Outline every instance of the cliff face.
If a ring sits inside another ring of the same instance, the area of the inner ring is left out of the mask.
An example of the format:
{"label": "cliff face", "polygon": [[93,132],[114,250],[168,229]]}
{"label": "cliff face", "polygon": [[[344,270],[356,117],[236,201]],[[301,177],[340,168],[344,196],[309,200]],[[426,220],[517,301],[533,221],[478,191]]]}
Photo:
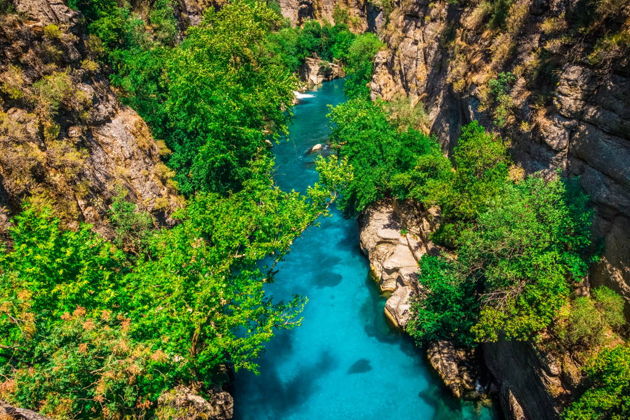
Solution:
{"label": "cliff face", "polygon": [[[549,1],[527,0],[512,2],[502,26],[492,28],[489,2],[473,1],[461,6],[452,1],[402,1],[394,10],[380,34],[388,47],[376,56],[374,76],[370,86],[373,98],[391,99],[399,95],[408,95],[425,106],[431,122],[431,132],[438,136],[446,150],[452,150],[462,125],[476,119],[510,141],[513,158],[528,172],[560,170],[571,176],[578,176],[596,211],[595,234],[605,245],[603,258],[592,270],[588,281],[594,285],[604,284],[615,289],[630,301],[630,117],[630,1],[553,0]],[[525,343],[497,343],[482,348],[485,363],[499,384],[500,403],[509,418],[554,419],[580,382],[579,367],[570,359],[562,360],[548,352]]]}
{"label": "cliff face", "polygon": [[351,29],[357,32],[364,32],[368,30],[374,30],[379,27],[383,19],[383,15],[380,8],[369,2],[364,0],[279,0],[279,4],[281,12],[293,25],[298,25],[309,19],[315,19],[323,23],[327,22],[332,24],[339,23],[347,23]]}
{"label": "cliff face", "polygon": [[152,137],[146,124],[135,111],[119,103],[94,57],[99,45],[86,35],[78,13],[69,9],[63,1],[27,0],[14,0],[15,13],[0,14],[0,204],[9,214],[19,211],[22,201],[27,198],[50,204],[69,226],[81,221],[95,224],[96,229],[104,233],[108,231],[104,217],[113,196],[121,190],[142,209],[150,211],[160,223],[170,223],[170,214],[182,202],[170,180],[171,173],[160,159],[161,149]]}
{"label": "cliff face", "polygon": [[[516,1],[508,11],[504,27],[492,30],[488,25],[489,13],[483,1],[461,7],[446,1],[404,2],[390,14],[388,24],[380,34],[389,47],[378,54],[371,88],[373,97],[389,99],[405,93],[426,106],[432,124],[431,131],[438,136],[447,149],[451,149],[458,136],[461,125],[476,119],[510,139],[513,158],[529,172],[561,170],[572,176],[579,176],[596,209],[595,232],[606,244],[604,257],[592,272],[591,283],[610,285],[630,300],[630,249],[626,239],[630,236],[630,109],[627,102],[630,97],[630,43],[624,40],[630,29],[630,3],[622,1],[613,2],[587,23],[580,23],[602,2],[578,0]],[[509,73],[513,79],[505,84],[506,95],[498,97],[488,85],[502,73]],[[617,32],[622,41],[615,43],[607,42],[606,36]]]}

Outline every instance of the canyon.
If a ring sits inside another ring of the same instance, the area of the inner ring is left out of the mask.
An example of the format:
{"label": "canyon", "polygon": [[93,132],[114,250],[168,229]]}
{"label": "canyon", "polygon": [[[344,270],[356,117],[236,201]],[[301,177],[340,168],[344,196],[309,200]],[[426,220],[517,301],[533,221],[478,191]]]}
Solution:
{"label": "canyon", "polygon": [[[512,2],[503,27],[490,27],[487,2],[429,1],[425,0],[370,3],[362,0],[279,0],[282,14],[295,26],[309,19],[332,22],[343,18],[354,32],[375,31],[386,45],[376,56],[370,89],[372,99],[390,100],[405,96],[426,109],[431,134],[437,137],[446,153],[453,151],[462,125],[476,119],[509,143],[513,159],[525,173],[541,172],[548,178],[557,172],[578,177],[595,210],[594,235],[602,248],[602,257],[591,269],[588,284],[610,286],[630,301],[630,223],[630,59],[628,43],[605,44],[606,36],[612,30],[627,34],[630,29],[630,5],[627,1],[611,2],[603,18],[583,17],[590,2],[582,0],[525,0]],[[69,228],[86,221],[106,237],[112,234],[106,215],[114,196],[121,194],[152,215],[157,226],[173,226],[172,214],[184,204],[161,157],[170,153],[135,111],[121,103],[104,70],[97,65],[97,53],[79,14],[60,0],[16,0],[12,2],[19,15],[0,16],[0,237],[6,233],[9,216],[18,212],[24,198],[51,203]],[[482,345],[475,355],[464,354],[447,343],[438,343],[428,350],[430,362],[456,396],[468,395],[475,387],[475,369],[483,367],[494,377],[496,394],[506,417],[517,419],[555,419],[581,383],[580,364],[541,345],[503,342]],[[437,251],[429,239],[439,215],[394,200],[374,204],[360,216],[360,246],[371,262],[371,271],[382,292],[389,294],[384,313],[392,323],[403,329],[410,315],[410,302],[423,294],[416,281],[417,262],[423,254]],[[199,22],[205,8],[217,6],[218,2],[179,0],[179,36],[183,38],[186,28]],[[313,86],[342,74],[342,68],[325,66],[312,57],[301,76]],[[218,418],[231,418],[233,400],[222,392]],[[507,74],[503,97],[494,93],[489,84]],[[192,406],[198,402],[195,395],[183,399]],[[199,402],[208,413],[218,410]],[[144,2],[135,4],[141,13]]]}

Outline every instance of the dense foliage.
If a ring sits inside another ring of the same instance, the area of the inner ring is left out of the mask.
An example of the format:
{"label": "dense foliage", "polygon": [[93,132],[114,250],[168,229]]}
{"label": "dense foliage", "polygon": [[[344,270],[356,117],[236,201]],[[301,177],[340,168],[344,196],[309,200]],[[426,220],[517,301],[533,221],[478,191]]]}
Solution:
{"label": "dense foliage", "polygon": [[163,139],[172,151],[168,165],[176,171],[176,178],[183,193],[190,194],[199,191],[225,192],[240,190],[243,182],[251,176],[247,161],[269,154],[265,141],[269,133],[280,135],[285,129],[296,81],[291,72],[270,49],[266,37],[272,29],[277,29],[282,22],[277,14],[260,3],[233,2],[216,12],[210,10],[201,25],[189,29],[186,39],[175,48],[128,49],[118,52],[118,71],[114,81],[124,87],[128,94],[127,101],[147,120],[156,137]]}
{"label": "dense foliage", "polygon": [[[474,226],[463,231],[459,240],[458,259],[450,262],[440,258],[426,257],[422,260],[420,281],[427,288],[429,298],[418,302],[415,307],[418,317],[411,322],[410,332],[421,342],[427,342],[437,336],[426,319],[439,320],[445,315],[441,306],[446,299],[459,299],[453,308],[464,308],[454,319],[456,325],[440,330],[437,335],[465,343],[495,341],[502,339],[527,340],[550,324],[568,296],[571,284],[581,280],[586,273],[587,265],[584,256],[589,243],[590,215],[581,202],[574,206],[566,184],[559,180],[545,181],[534,176],[518,183],[506,183],[499,197],[479,217]],[[447,270],[450,288],[436,284],[433,273],[437,270]],[[473,294],[476,304],[464,303],[463,298],[469,299]],[[471,318],[475,321],[471,328]]]}
{"label": "dense foliage", "polygon": [[587,379],[590,385],[575,402],[570,405],[562,414],[563,420],[601,419],[622,420],[630,417],[630,377],[630,346],[623,344],[611,349],[603,350],[590,364],[586,369]]}
{"label": "dense foliage", "polygon": [[0,257],[0,366],[4,380],[0,387],[0,398],[57,416],[106,417],[152,410],[161,392],[180,383],[201,384],[205,390],[223,382],[221,366],[228,364],[236,369],[256,369],[255,359],[275,329],[296,326],[303,299],[280,304],[273,303],[264,295],[263,286],[273,263],[285,253],[294,238],[321,213],[323,207],[311,203],[296,193],[285,193],[269,184],[268,163],[259,168],[261,175],[249,180],[241,192],[224,197],[213,193],[198,195],[179,216],[180,222],[175,228],[150,232],[140,253],[132,258],[84,226],[77,231],[63,230],[49,211],[30,208],[16,217],[11,231],[12,247]]}
{"label": "dense foliage", "polygon": [[361,211],[369,204],[379,199],[393,195],[399,198],[411,197],[422,200],[430,194],[430,185],[437,179],[448,177],[450,166],[447,159],[443,156],[438,144],[428,136],[414,129],[410,128],[400,131],[387,117],[382,105],[361,99],[354,99],[335,107],[331,113],[333,128],[331,140],[335,146],[340,147],[339,155],[347,159],[352,176],[351,181],[346,184],[341,192],[340,206],[346,213],[351,214]]}
{"label": "dense foliage", "polygon": [[382,198],[411,199],[428,206],[438,204],[441,210],[441,226],[432,239],[457,251],[457,258],[426,256],[421,262],[420,279],[424,292],[413,307],[417,315],[408,324],[409,331],[420,344],[444,338],[465,345],[502,339],[528,340],[550,324],[569,297],[572,285],[582,280],[588,268],[590,239],[591,211],[586,207],[587,199],[574,182],[530,176],[524,180],[512,180],[509,176],[511,163],[504,143],[475,122],[464,127],[453,153],[452,162],[444,156],[436,142],[416,130],[395,125],[396,119],[388,118],[382,104],[357,99],[338,106],[330,113],[334,124],[332,141],[339,149],[339,158],[319,167],[325,180],[335,170],[352,175],[337,186],[342,196],[340,202],[347,212],[355,212]]}
{"label": "dense foliage", "polygon": [[[211,7],[201,24],[188,30],[186,39],[181,39],[173,1],[157,0],[140,17],[128,3],[114,0],[75,1],[71,4],[83,11],[90,34],[87,45],[110,68],[112,81],[123,91],[124,100],[148,121],[153,134],[172,150],[167,160],[182,192],[188,195],[187,205],[175,215],[177,226],[161,230],[151,216],[138,211],[122,190],[110,206],[111,242],[98,235],[87,224],[68,231],[43,201],[27,204],[24,211],[13,218],[10,239],[0,257],[0,399],[59,418],[93,418],[152,417],[159,395],[183,383],[203,394],[227,381],[226,369],[257,369],[256,358],[276,330],[298,326],[304,299],[297,297],[289,302],[271,302],[262,288],[273,274],[275,265],[298,235],[325,210],[331,195],[316,184],[306,196],[280,191],[271,180],[273,164],[266,140],[284,132],[296,79],[274,41],[274,34],[284,23],[278,14],[260,2],[233,1],[216,11]],[[68,77],[59,71],[34,87],[41,98],[42,112],[55,113],[65,102],[82,100],[80,94],[66,88]],[[325,27],[337,41],[319,47],[322,54],[343,55],[353,40],[345,27]],[[47,27],[48,36],[57,36],[58,27]],[[99,68],[95,62],[85,66]]]}

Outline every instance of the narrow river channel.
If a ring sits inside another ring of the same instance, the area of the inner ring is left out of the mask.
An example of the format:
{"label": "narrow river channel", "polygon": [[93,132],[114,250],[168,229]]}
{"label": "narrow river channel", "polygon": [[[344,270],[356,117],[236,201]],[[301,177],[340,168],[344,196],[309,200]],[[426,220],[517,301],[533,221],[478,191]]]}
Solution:
{"label": "narrow river channel", "polygon": [[[238,373],[235,382],[236,419],[288,419],[311,420],[397,419],[494,419],[489,409],[477,410],[470,404],[463,404],[450,397],[430,370],[423,356],[408,339],[387,324],[383,315],[384,300],[369,277],[368,261],[359,250],[357,221],[345,219],[334,209],[331,217],[321,218],[320,225],[309,228],[294,244],[291,251],[281,263],[274,283],[267,285],[267,292],[277,301],[286,300],[297,294],[307,296],[309,301],[303,314],[303,325],[293,330],[280,332],[269,344],[260,361],[260,374]],[[305,153],[312,145],[325,142],[330,130],[327,119],[328,107],[344,101],[343,79],[326,83],[295,107],[288,140],[274,146],[277,164],[275,178],[280,187],[286,190],[304,191],[318,179],[312,162],[316,157]]]}

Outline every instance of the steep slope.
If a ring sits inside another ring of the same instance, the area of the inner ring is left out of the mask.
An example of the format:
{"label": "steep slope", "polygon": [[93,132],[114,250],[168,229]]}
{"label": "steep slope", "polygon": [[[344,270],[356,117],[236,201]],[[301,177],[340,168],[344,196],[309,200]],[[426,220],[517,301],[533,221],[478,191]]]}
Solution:
{"label": "steep slope", "polygon": [[143,210],[150,211],[159,223],[170,223],[170,213],[182,203],[170,179],[171,173],[160,159],[160,153],[168,152],[154,140],[146,124],[134,110],[120,104],[97,63],[98,42],[86,35],[78,13],[68,8],[63,1],[15,0],[0,17],[0,204],[10,213],[18,211],[24,198],[49,203],[66,223],[73,225],[78,221],[93,223],[100,232],[107,233],[107,223],[104,217],[113,196],[122,191]]}
{"label": "steep slope", "polygon": [[493,29],[491,2],[477,2],[463,7],[446,1],[404,2],[392,12],[382,36],[389,47],[378,55],[371,89],[375,98],[391,99],[400,94],[407,94],[426,105],[432,125],[431,130],[448,148],[452,147],[462,125],[476,118],[511,141],[513,157],[529,172],[563,170],[570,176],[580,175],[582,184],[597,209],[596,234],[606,242],[604,258],[592,271],[591,282],[610,285],[630,300],[630,248],[623,238],[630,237],[630,174],[627,163],[630,159],[630,109],[627,102],[630,95],[630,68],[628,34],[630,26],[630,5],[624,1],[615,2],[574,0],[546,2],[526,0],[512,3],[502,25]]}
{"label": "steep slope", "polygon": [[[630,4],[626,1],[557,0],[548,2],[526,0],[501,2],[481,1],[470,2],[434,1],[401,2],[389,16],[387,25],[380,33],[388,48],[377,55],[371,89],[373,98],[393,99],[402,94],[425,105],[432,129],[447,150],[452,150],[462,125],[476,119],[511,141],[511,151],[514,158],[527,172],[542,171],[549,173],[559,170],[570,176],[578,176],[596,211],[595,235],[603,244],[603,259],[591,269],[589,284],[610,286],[630,300],[630,173],[627,166],[630,161],[630,60]],[[500,399],[504,412],[509,418],[554,419],[580,385],[580,358],[553,350],[553,343],[501,343],[482,346],[485,363],[498,382]],[[497,5],[508,5],[502,11]]]}
{"label": "steep slope", "polygon": [[379,8],[370,2],[362,0],[279,0],[280,11],[293,25],[297,25],[309,19],[314,19],[333,24],[346,23],[357,33],[373,30],[382,24],[383,16]]}

